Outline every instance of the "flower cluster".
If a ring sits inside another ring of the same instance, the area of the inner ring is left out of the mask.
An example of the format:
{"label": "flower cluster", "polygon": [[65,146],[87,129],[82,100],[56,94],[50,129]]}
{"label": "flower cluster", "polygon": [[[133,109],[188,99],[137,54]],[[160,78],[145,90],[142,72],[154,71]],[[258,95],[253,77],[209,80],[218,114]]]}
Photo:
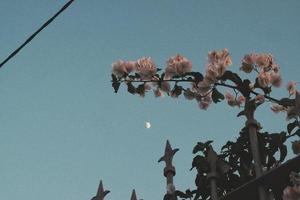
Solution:
{"label": "flower cluster", "polygon": [[245,97],[241,95],[241,96],[236,97],[230,93],[228,92],[226,92],[225,95],[225,97],[227,101],[228,105],[232,106],[232,107],[236,106],[240,107],[245,101]]}
{"label": "flower cluster", "polygon": [[[206,110],[210,104],[219,102],[225,99],[230,106],[240,107],[246,102],[246,98],[250,98],[255,93],[254,100],[257,105],[264,103],[267,97],[270,101],[269,95],[271,91],[270,86],[279,87],[282,81],[279,71],[279,67],[276,63],[274,57],[270,54],[258,54],[254,53],[245,55],[242,60],[242,65],[239,70],[249,73],[253,71],[257,72],[258,76],[253,84],[249,79],[242,80],[239,75],[228,70],[228,68],[232,63],[229,52],[226,48],[220,51],[215,50],[208,53],[207,62],[204,74],[192,71],[192,62],[182,55],[178,54],[167,59],[165,70],[158,74],[160,70],[150,57],[144,57],[134,61],[124,61],[120,60],[112,64],[112,85],[116,93],[123,81],[127,86],[127,91],[132,94],[137,94],[143,98],[146,92],[153,90],[155,97],[162,97],[166,94],[171,97],[176,98],[183,94],[186,99],[191,100],[196,100],[200,109]],[[300,105],[299,95],[296,89],[296,82],[289,82],[286,87],[290,96],[296,95],[296,104],[292,106],[292,104],[284,105],[278,101],[278,104],[274,104],[271,108],[275,113],[285,111],[289,119],[299,116],[300,112]],[[236,95],[232,95],[228,91],[224,95],[216,89],[220,85],[233,89]],[[183,85],[178,84],[182,82],[187,82],[192,83],[190,87]],[[260,88],[265,93],[259,94],[253,90]],[[227,84],[228,80],[232,84]]]}
{"label": "flower cluster", "polygon": [[233,64],[232,63],[229,53],[227,49],[223,49],[222,51],[213,51],[208,53],[208,62],[206,66],[206,69],[205,74],[203,80],[197,83],[198,84],[194,83],[192,85],[191,91],[193,92],[194,96],[198,102],[200,110],[201,109],[202,109],[206,110],[213,101],[212,98],[212,89],[214,85],[225,72],[229,65]]}
{"label": "flower cluster", "polygon": [[297,91],[296,88],[296,83],[294,82],[289,82],[287,86],[287,90],[288,90],[290,96],[295,95],[295,102],[293,106],[288,106],[286,107],[278,104],[274,104],[271,106],[271,110],[276,113],[282,112],[286,112],[287,114],[287,120],[289,120],[295,118],[300,117],[300,91]]}
{"label": "flower cluster", "polygon": [[181,55],[177,54],[176,56],[169,58],[167,62],[167,66],[165,70],[165,80],[167,80],[174,77],[175,76],[183,76],[185,73],[193,71],[192,70],[192,63],[186,58]]}
{"label": "flower cluster", "polygon": [[204,77],[204,82],[211,84],[214,84],[218,79],[220,77],[224,74],[228,66],[232,64],[231,57],[230,59],[229,53],[227,49],[223,49],[222,51],[215,51],[209,52],[208,57],[208,62],[206,68],[206,73]]}
{"label": "flower cluster", "polygon": [[126,76],[130,73],[135,71],[136,73],[140,75],[141,79],[146,80],[151,80],[152,76],[156,74],[157,70],[155,63],[154,63],[150,57],[145,57],[141,58],[136,61],[124,61],[120,60],[112,64],[112,75],[113,73],[116,77],[121,78]]}
{"label": "flower cluster", "polygon": [[262,87],[264,88],[269,86],[270,85],[274,86],[275,87],[280,87],[282,82],[282,80],[281,76],[279,72],[279,67],[276,63],[274,57],[270,54],[255,54],[251,53],[253,54],[246,54],[242,60],[242,65],[239,69],[247,73],[251,73],[254,69],[258,74],[258,84]]}

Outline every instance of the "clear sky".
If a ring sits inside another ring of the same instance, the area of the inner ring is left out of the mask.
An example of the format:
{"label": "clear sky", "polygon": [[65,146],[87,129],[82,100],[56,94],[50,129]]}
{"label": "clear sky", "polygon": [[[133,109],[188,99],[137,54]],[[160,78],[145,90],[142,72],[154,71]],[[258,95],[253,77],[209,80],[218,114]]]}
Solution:
{"label": "clear sky", "polygon": [[[195,102],[172,98],[155,99],[151,93],[144,99],[128,94],[122,86],[119,94],[114,94],[110,84],[111,63],[118,59],[132,60],[144,56],[151,56],[159,66],[164,66],[167,58],[180,52],[193,62],[194,69],[203,72],[208,50],[228,48],[231,53],[233,61],[232,70],[237,71],[243,54],[254,52],[269,52],[274,54],[280,65],[285,84],[289,79],[299,81],[300,25],[300,0],[229,0],[225,1],[209,0],[205,1],[155,0],[151,1],[131,0],[76,0],[74,4],[20,53],[0,70],[0,199],[51,200],[76,200],[89,199],[95,195],[100,179],[103,179],[105,187],[113,192],[105,199],[130,199],[131,190],[135,187],[139,199],[161,199],[165,191],[165,180],[163,176],[163,164],[157,162],[164,150],[166,139],[170,140],[172,146],[180,148],[174,159],[177,170],[175,184],[178,189],[194,188],[194,171],[190,172],[192,157],[192,149],[196,142],[212,139],[217,150],[227,140],[234,139],[244,124],[244,119],[236,119],[237,109],[229,108],[224,102],[210,107],[208,111],[200,111]],[[40,0],[0,0],[0,59],[2,60],[47,19],[59,9],[66,1]],[[269,113],[269,104],[257,112],[257,119],[264,124],[265,131],[280,131],[285,128],[285,116]],[[144,129],[144,122],[150,120],[152,124],[152,129]],[[275,95],[279,97],[287,94],[283,87]]]}

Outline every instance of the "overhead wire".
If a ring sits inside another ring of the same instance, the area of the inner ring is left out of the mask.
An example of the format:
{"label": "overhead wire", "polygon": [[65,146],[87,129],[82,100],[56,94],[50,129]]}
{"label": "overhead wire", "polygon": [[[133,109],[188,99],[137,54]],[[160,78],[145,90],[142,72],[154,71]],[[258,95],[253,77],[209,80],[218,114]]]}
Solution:
{"label": "overhead wire", "polygon": [[49,19],[37,30],[31,35],[16,49],[4,60],[0,63],[0,68],[2,67],[17,54],[19,53],[22,48],[23,48],[29,43],[45,28],[56,18],[70,6],[75,0],[70,0],[57,12]]}

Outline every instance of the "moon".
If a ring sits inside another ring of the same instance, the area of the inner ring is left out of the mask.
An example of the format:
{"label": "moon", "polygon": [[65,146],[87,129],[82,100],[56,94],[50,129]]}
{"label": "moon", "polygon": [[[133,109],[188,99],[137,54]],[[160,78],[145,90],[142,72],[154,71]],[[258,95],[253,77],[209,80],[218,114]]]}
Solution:
{"label": "moon", "polygon": [[145,127],[146,129],[150,129],[151,127],[151,123],[149,122],[145,122]]}

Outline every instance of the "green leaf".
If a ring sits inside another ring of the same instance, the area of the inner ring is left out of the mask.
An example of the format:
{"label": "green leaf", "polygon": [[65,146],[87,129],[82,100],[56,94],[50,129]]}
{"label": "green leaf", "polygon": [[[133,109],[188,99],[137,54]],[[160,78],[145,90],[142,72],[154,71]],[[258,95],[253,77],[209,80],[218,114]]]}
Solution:
{"label": "green leaf", "polygon": [[290,134],[293,130],[295,128],[298,126],[298,123],[296,119],[294,122],[288,124],[287,127],[288,133]]}
{"label": "green leaf", "polygon": [[214,103],[222,102],[220,101],[225,99],[223,98],[225,98],[223,94],[219,92],[216,88],[213,88],[212,93],[212,99]]}

